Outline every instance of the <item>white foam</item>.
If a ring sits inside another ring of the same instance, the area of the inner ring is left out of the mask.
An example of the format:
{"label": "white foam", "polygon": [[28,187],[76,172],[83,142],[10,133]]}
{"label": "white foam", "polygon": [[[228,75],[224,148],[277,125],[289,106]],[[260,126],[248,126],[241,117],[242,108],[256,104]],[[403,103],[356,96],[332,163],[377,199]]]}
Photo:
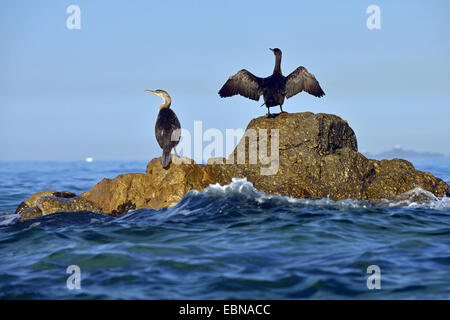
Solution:
{"label": "white foam", "polygon": [[246,178],[232,178],[232,183],[223,186],[217,183],[213,185],[212,184],[203,191],[203,193],[210,195],[219,197],[224,196],[228,196],[234,194],[238,195],[243,195],[249,198],[252,198],[258,201],[267,198],[272,197],[265,193],[260,191],[255,188],[252,183],[248,182]]}
{"label": "white foam", "polygon": [[397,196],[392,200],[382,200],[383,203],[390,207],[399,207],[422,208],[438,210],[445,210],[450,209],[450,198],[448,197],[438,198],[432,193],[419,187],[411,190]]}
{"label": "white foam", "polygon": [[12,215],[8,215],[2,216],[0,218],[0,225],[3,226],[9,225],[15,223],[17,219],[21,216],[18,214],[10,214]]}
{"label": "white foam", "polygon": [[[276,200],[293,204],[298,204],[304,206],[327,206],[341,208],[362,208],[382,206],[391,207],[402,207],[423,208],[439,210],[445,210],[450,209],[450,198],[446,197],[442,198],[438,198],[434,194],[419,187],[399,195],[392,200],[384,199],[367,201],[363,200],[347,199],[335,201],[328,197],[319,199],[302,199],[278,195],[270,195],[256,189],[251,182],[248,182],[246,178],[233,178],[231,183],[223,186],[217,183],[209,186],[203,192],[191,191],[195,194],[203,194],[215,197],[223,198],[234,194],[238,194],[252,200],[256,201],[261,204],[270,201]],[[189,214],[189,210],[183,213],[181,209],[178,213]]]}

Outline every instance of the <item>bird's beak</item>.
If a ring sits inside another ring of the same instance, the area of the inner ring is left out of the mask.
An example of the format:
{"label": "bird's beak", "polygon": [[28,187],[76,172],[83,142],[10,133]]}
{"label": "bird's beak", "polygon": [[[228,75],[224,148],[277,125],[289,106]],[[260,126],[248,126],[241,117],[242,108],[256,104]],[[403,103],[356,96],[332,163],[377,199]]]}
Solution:
{"label": "bird's beak", "polygon": [[154,91],[150,90],[145,90],[145,92],[151,93],[155,94]]}
{"label": "bird's beak", "polygon": [[274,49],[270,48],[268,49],[271,50],[273,53],[274,51]]}

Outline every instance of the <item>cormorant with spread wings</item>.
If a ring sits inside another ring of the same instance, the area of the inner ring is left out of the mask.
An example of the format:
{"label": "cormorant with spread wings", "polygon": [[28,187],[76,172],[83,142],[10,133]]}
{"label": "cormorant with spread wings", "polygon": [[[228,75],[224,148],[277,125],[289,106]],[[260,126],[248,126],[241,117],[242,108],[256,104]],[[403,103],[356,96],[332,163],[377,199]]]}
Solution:
{"label": "cormorant with spread wings", "polygon": [[261,78],[256,76],[244,69],[228,79],[219,92],[220,97],[229,97],[238,94],[253,100],[259,101],[260,96],[263,95],[264,99],[264,104],[268,109],[268,117],[273,117],[270,113],[270,107],[279,105],[282,113],[283,111],[282,106],[284,102],[284,98],[290,98],[303,90],[317,97],[321,97],[325,95],[314,75],[308,72],[306,68],[302,66],[299,67],[286,77],[281,73],[281,61],[282,53],[280,49],[276,48],[271,50],[274,54],[276,58],[275,63],[275,67],[272,75],[266,78]]}

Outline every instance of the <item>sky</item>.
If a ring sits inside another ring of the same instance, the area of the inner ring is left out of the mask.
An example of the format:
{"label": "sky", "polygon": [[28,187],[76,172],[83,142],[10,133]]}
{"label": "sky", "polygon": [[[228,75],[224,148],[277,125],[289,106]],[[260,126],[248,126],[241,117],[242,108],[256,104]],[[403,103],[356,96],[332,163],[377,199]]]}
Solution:
{"label": "sky", "polygon": [[[333,113],[348,121],[356,133],[360,151],[379,153],[398,145],[405,149],[437,152],[450,155],[450,31],[450,1],[377,0],[333,1],[170,1],[10,0],[0,2],[0,161],[23,160],[51,160],[60,161],[83,160],[88,156],[98,160],[148,160],[161,154],[154,135],[154,125],[161,101],[158,97],[145,93],[144,89],[165,89],[172,97],[172,107],[179,117],[182,127],[193,133],[194,121],[202,121],[203,130],[213,128],[221,130],[245,128],[251,119],[265,114],[266,109],[259,107],[261,103],[238,96],[225,99],[220,98],[217,93],[229,76],[244,68],[261,77],[269,76],[273,70],[274,56],[267,48],[279,47],[283,52],[282,70],[286,76],[301,64],[315,75],[327,96],[319,99],[305,93],[298,94],[285,102],[283,109],[289,112]],[[366,23],[370,15],[365,12],[369,5],[380,6],[381,30],[368,30]],[[68,29],[66,22],[70,15],[66,11],[71,4],[80,7],[80,29]]]}

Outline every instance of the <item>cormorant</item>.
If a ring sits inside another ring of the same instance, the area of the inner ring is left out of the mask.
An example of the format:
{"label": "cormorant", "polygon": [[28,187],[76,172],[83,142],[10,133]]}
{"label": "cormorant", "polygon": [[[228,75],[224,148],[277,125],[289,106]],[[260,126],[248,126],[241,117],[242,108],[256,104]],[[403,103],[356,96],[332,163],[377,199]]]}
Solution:
{"label": "cormorant", "polygon": [[159,107],[159,111],[155,126],[155,135],[158,142],[163,151],[161,161],[162,166],[165,170],[169,168],[171,160],[171,150],[174,149],[176,154],[175,146],[180,142],[181,128],[180,123],[174,111],[170,109],[171,103],[171,98],[166,91],[158,89],[154,91],[150,90],[145,90],[145,91],[156,95],[163,99],[163,103]]}
{"label": "cormorant", "polygon": [[282,106],[284,102],[284,98],[290,98],[303,90],[317,97],[321,97],[325,95],[314,75],[308,72],[306,68],[302,66],[299,67],[286,77],[282,75],[281,68],[281,63],[282,53],[280,49],[270,49],[276,57],[274,70],[271,76],[264,78],[257,77],[248,71],[244,69],[228,79],[219,92],[220,97],[229,97],[238,94],[253,100],[259,101],[260,96],[263,95],[264,99],[264,104],[268,109],[268,117],[273,117],[270,113],[270,107],[279,105],[282,113],[283,111]]}

